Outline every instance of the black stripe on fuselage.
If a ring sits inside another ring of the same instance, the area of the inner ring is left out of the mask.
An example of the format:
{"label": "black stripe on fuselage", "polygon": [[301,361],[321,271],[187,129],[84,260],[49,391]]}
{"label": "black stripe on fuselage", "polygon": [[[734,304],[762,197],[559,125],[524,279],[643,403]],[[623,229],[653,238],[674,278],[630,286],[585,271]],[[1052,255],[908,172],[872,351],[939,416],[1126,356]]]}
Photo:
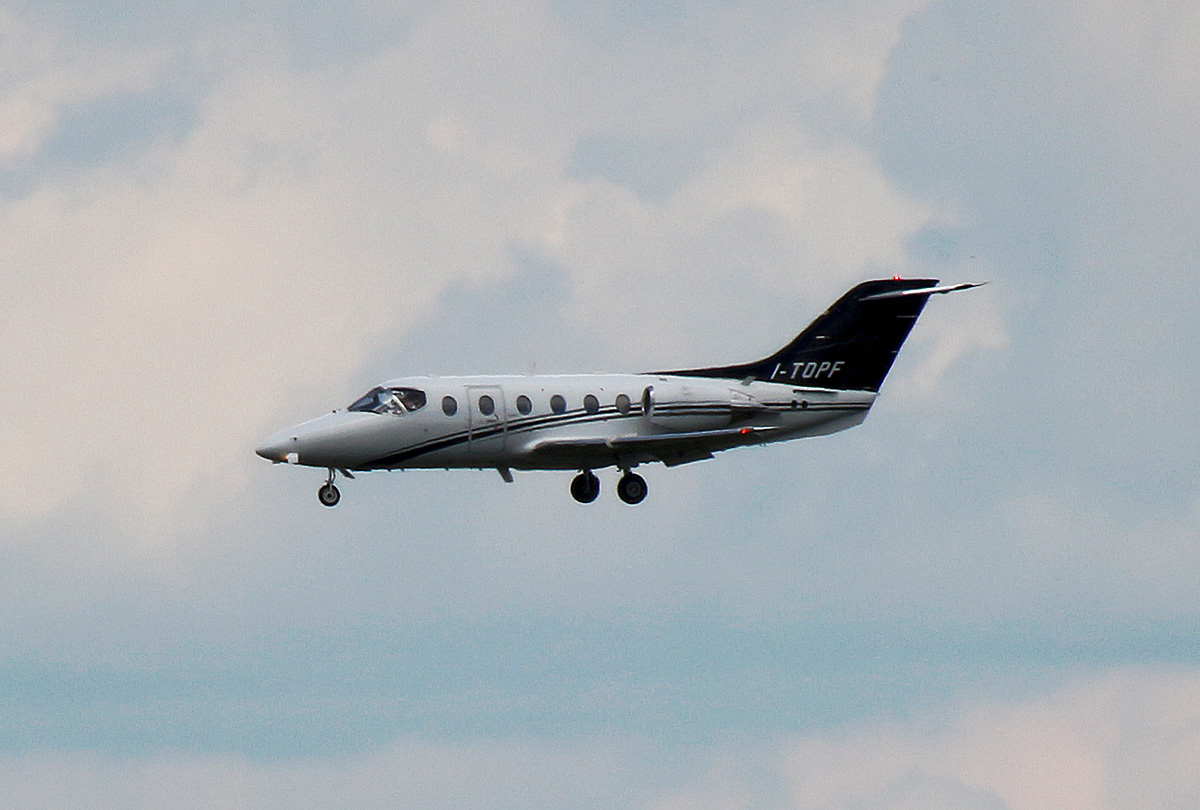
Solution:
{"label": "black stripe on fuselage", "polygon": [[[644,415],[639,407],[622,414],[613,406],[607,406],[592,414],[582,409],[557,414],[547,414],[491,423],[485,427],[464,430],[432,439],[353,467],[354,471],[395,468],[403,463],[423,455],[452,448],[467,442],[483,441],[506,433],[511,434],[527,433],[546,428],[602,422],[617,419],[637,418]],[[694,415],[706,413],[724,414],[730,411],[728,403],[676,403],[656,406],[655,412],[670,415]],[[808,412],[864,410],[870,408],[870,403],[809,403],[804,410]],[[778,402],[765,402],[760,404],[772,411],[791,412],[799,410],[792,400]]]}

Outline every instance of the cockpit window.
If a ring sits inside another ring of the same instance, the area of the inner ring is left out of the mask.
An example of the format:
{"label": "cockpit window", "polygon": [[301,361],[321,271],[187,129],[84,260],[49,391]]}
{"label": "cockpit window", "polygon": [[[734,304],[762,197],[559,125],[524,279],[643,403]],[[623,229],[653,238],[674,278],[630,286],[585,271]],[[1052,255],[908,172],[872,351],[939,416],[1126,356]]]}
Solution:
{"label": "cockpit window", "polygon": [[397,389],[392,389],[406,409],[410,412],[416,411],[425,406],[426,402],[426,396],[425,392],[418,389],[406,388],[399,388]]}
{"label": "cockpit window", "polygon": [[398,414],[397,415],[418,410],[426,404],[426,393],[418,389],[408,388],[392,388],[376,387],[349,406],[348,411]]}

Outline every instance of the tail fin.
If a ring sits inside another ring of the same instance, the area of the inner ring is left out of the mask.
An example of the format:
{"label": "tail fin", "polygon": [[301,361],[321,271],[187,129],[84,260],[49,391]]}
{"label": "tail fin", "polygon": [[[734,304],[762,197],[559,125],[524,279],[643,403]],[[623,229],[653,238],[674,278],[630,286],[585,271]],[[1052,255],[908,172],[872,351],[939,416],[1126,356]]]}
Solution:
{"label": "tail fin", "polygon": [[758,380],[835,389],[878,391],[904,342],[931,294],[978,286],[971,284],[938,287],[935,279],[897,279],[864,281],[846,293],[784,348],[769,357],[753,363],[715,368],[668,372],[676,375]]}

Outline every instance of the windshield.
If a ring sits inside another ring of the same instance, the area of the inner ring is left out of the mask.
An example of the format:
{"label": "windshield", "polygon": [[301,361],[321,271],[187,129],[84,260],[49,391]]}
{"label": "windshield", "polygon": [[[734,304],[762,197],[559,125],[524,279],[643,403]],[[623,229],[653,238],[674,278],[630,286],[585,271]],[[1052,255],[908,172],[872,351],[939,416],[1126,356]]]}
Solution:
{"label": "windshield", "polygon": [[369,412],[382,414],[387,413],[399,415],[420,409],[426,404],[426,393],[418,389],[406,388],[392,388],[376,387],[349,406],[348,411]]}

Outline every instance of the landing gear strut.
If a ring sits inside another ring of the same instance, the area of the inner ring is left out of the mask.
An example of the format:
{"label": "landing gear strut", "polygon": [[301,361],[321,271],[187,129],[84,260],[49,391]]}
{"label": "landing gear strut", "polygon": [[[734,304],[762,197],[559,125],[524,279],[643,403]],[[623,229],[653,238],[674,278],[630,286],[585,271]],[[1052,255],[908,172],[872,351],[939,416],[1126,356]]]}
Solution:
{"label": "landing gear strut", "polygon": [[585,470],[575,477],[572,481],[570,488],[571,493],[575,500],[581,503],[591,503],[598,497],[600,489],[600,480],[589,470]]}
{"label": "landing gear strut", "polygon": [[626,471],[619,480],[617,486],[617,493],[621,500],[628,504],[637,504],[644,500],[648,492],[648,487],[644,479],[631,471]]}
{"label": "landing gear strut", "polygon": [[329,507],[333,507],[337,505],[340,500],[340,492],[334,484],[335,469],[330,467],[327,482],[318,489],[318,498],[322,505]]}

